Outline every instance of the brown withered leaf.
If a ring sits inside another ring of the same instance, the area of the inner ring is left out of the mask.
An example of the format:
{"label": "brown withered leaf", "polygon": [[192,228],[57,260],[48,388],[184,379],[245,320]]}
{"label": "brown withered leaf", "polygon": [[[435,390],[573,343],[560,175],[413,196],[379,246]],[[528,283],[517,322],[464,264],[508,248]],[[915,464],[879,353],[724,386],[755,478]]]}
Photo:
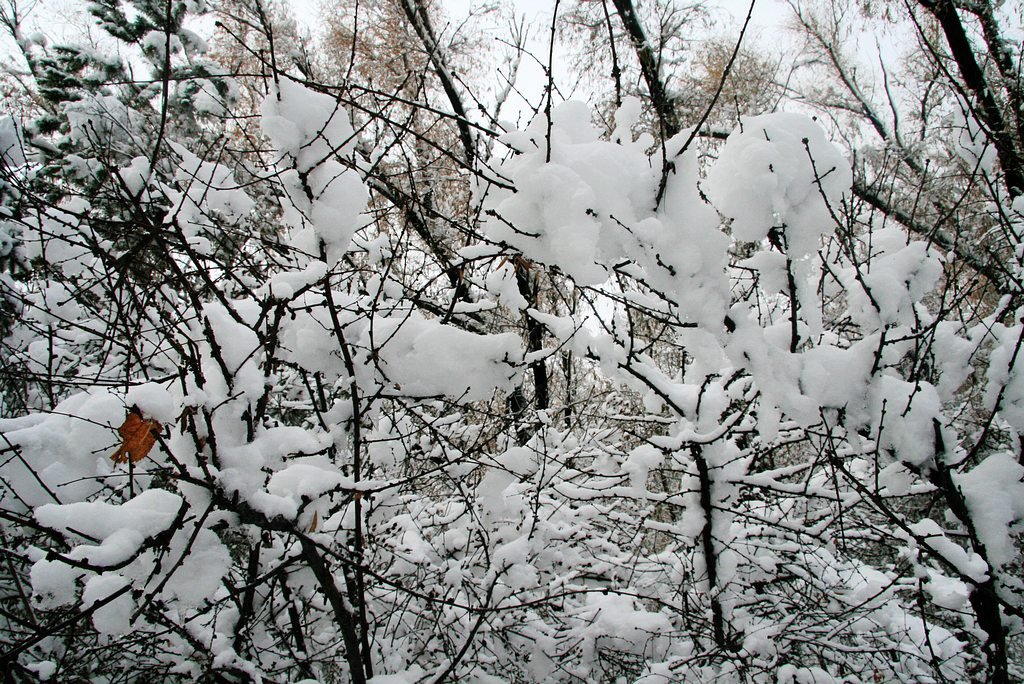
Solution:
{"label": "brown withered leaf", "polygon": [[115,463],[123,463],[130,460],[133,464],[145,458],[156,442],[156,436],[162,428],[161,424],[155,420],[143,418],[136,410],[129,412],[123,424],[117,429],[123,443],[111,457]]}

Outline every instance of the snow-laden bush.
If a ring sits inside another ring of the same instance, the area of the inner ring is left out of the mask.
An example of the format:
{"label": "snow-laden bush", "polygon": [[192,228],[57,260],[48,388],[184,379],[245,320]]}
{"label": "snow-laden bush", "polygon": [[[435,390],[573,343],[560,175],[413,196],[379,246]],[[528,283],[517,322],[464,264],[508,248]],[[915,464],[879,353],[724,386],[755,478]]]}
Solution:
{"label": "snow-laden bush", "polygon": [[[257,107],[259,144],[244,148],[253,127],[224,118],[240,88],[214,72],[180,17],[141,13],[156,29],[114,33],[152,63],[155,83],[175,83],[175,93],[83,76],[74,97],[52,99],[43,127],[1,127],[4,155],[4,297],[18,309],[6,332],[0,451],[4,657],[14,677],[74,681],[696,681],[755,682],[960,681],[1000,672],[1020,614],[1019,522],[1024,518],[1017,357],[1023,335],[1014,292],[977,315],[965,313],[945,253],[881,220],[854,199],[850,161],[814,120],[794,112],[748,117],[707,156],[687,129],[659,144],[641,130],[642,102],[626,98],[608,135],[588,104],[569,101],[541,110],[523,130],[464,129],[440,117],[466,148],[453,153],[412,121],[424,151],[392,138],[393,114],[359,109],[340,91],[275,70]],[[404,154],[441,155],[408,175],[427,174],[434,195],[415,198],[393,171]],[[217,92],[221,106],[177,111]],[[433,34],[411,14],[424,45]],[[122,76],[129,66],[99,62]]]}

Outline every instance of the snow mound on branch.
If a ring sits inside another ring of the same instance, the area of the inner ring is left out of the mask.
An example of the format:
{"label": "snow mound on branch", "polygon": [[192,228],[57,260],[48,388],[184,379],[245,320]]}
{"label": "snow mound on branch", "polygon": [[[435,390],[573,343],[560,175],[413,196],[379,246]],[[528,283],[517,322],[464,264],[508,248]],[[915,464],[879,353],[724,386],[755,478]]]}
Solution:
{"label": "snow mound on branch", "polygon": [[[552,110],[550,130],[545,117],[540,115],[524,130],[506,134],[501,140],[518,154],[500,163],[501,172],[515,187],[515,192],[495,192],[490,188],[484,204],[484,231],[489,240],[522,253],[528,261],[551,265],[583,286],[603,286],[614,270],[643,281],[664,294],[684,318],[720,328],[728,299],[728,285],[725,278],[728,238],[719,231],[719,215],[702,200],[697,187],[698,167],[695,149],[689,150],[664,163],[659,150],[653,157],[646,153],[654,141],[646,134],[633,141],[630,131],[639,110],[639,103],[627,98],[617,115],[614,141],[601,140],[586,104],[569,101]],[[520,305],[507,279],[491,274],[487,286],[511,306]],[[682,147],[682,135],[668,142],[667,149]]]}
{"label": "snow mound on branch", "polygon": [[524,359],[520,338],[512,333],[479,335],[414,314],[405,317],[383,317],[375,319],[372,331],[372,348],[378,350],[379,366],[387,381],[385,392],[402,396],[429,396],[442,395],[464,402],[487,400],[495,390],[509,391],[514,388],[518,374],[517,366]]}
{"label": "snow mound on branch", "polygon": [[806,116],[790,113],[777,113],[742,119],[740,128],[731,134],[722,149],[718,160],[709,172],[705,188],[708,197],[721,213],[732,220],[733,235],[739,240],[757,242],[767,237],[770,229],[784,227],[790,256],[798,257],[812,253],[817,249],[820,236],[834,229],[831,213],[853,182],[850,167],[839,149],[828,141],[822,128]]}
{"label": "snow mound on branch", "polygon": [[368,199],[368,192],[359,175],[351,169],[354,164],[355,135],[347,114],[335,98],[308,89],[296,82],[283,78],[262,103],[262,131],[280,152],[279,167],[283,169],[279,177],[286,194],[282,201],[285,221],[297,230],[292,239],[294,246],[312,255],[319,255],[321,242],[326,249],[329,263],[334,264],[349,247],[354,233],[365,225],[364,213]]}
{"label": "snow mound on branch", "polygon": [[587,595],[583,610],[590,621],[589,625],[580,632],[588,648],[596,647],[598,642],[614,644],[615,648],[631,653],[656,654],[664,653],[675,628],[665,614],[647,610],[631,597],[617,594],[592,594]]}
{"label": "snow mound on branch", "polygon": [[58,404],[51,414],[36,414],[18,418],[0,419],[0,432],[3,436],[2,443],[18,447],[20,457],[0,462],[0,477],[16,497],[5,499],[5,505],[18,509],[22,506],[30,508],[60,500],[87,499],[101,488],[92,478],[106,473],[109,461],[106,457],[116,448],[116,427],[124,420],[125,408],[122,398],[104,391],[76,394]]}
{"label": "snow mound on branch", "polygon": [[894,325],[912,326],[923,310],[922,299],[935,288],[942,275],[942,259],[925,241],[908,241],[905,232],[894,227],[871,231],[872,258],[870,271],[861,275],[853,268],[847,269],[842,276],[849,298],[849,311],[854,320],[868,331]]}
{"label": "snow mound on branch", "polygon": [[977,533],[986,550],[989,562],[998,568],[1014,560],[1018,555],[1011,532],[1021,532],[1019,525],[1013,525],[1024,519],[1024,468],[1008,451],[991,455],[970,471],[955,476],[956,482],[965,497]]}
{"label": "snow mound on branch", "polygon": [[351,154],[355,145],[355,135],[346,113],[338,100],[327,95],[313,91],[294,81],[283,78],[265,99],[261,108],[263,132],[279,150],[283,158],[293,158],[295,168],[301,173],[309,172],[324,161],[336,155],[344,157]]}
{"label": "snow mound on branch", "polygon": [[[35,510],[35,518],[42,525],[60,532],[88,537],[96,543],[77,545],[66,554],[68,558],[101,567],[125,563],[135,555],[146,539],[167,530],[176,519],[183,500],[178,495],[162,490],[149,490],[120,505],[100,501],[42,505]],[[75,579],[84,572],[57,560],[41,559],[32,566],[31,575],[33,590],[44,604],[50,606],[66,605],[75,599]],[[104,576],[121,576],[104,574],[91,578],[105,586],[108,580],[98,580]],[[99,597],[93,592],[94,600],[102,599],[108,592]],[[92,603],[88,599],[89,589],[87,586],[86,603]]]}
{"label": "snow mound on branch", "polygon": [[[151,489],[122,504],[112,504],[101,501],[42,506],[35,510],[35,518],[43,525],[66,534],[88,537],[91,543],[77,545],[64,555],[73,561],[82,561],[94,566],[88,570],[80,570],[59,560],[41,559],[33,565],[31,572],[33,590],[44,604],[52,606],[66,605],[74,600],[77,577],[96,571],[86,582],[81,601],[84,609],[104,601],[131,582],[148,576],[149,572],[140,568],[138,556],[147,539],[175,529],[184,503],[180,495],[163,490]],[[170,567],[171,574],[163,580],[162,595],[175,598],[184,606],[198,606],[214,592],[229,569],[231,561],[229,553],[216,535],[208,530],[198,530],[192,539],[179,535],[165,541],[172,556],[181,558],[180,567]],[[128,594],[98,608],[93,616],[94,625],[102,633],[123,633],[128,631],[133,604]]]}
{"label": "snow mound on branch", "polygon": [[87,609],[101,602],[107,601],[93,612],[92,621],[95,628],[102,634],[112,634],[117,635],[129,633],[131,627],[131,615],[134,605],[130,595],[123,594],[110,602],[110,597],[114,596],[128,584],[127,580],[117,573],[104,573],[92,577],[87,581],[82,596],[82,608]]}
{"label": "snow mound on branch", "polygon": [[72,530],[77,533],[104,539],[124,529],[133,530],[144,536],[150,536],[166,530],[175,517],[181,505],[181,497],[165,490],[153,489],[142,493],[123,504],[118,505],[101,502],[80,502],[62,505],[51,504],[38,507],[35,512],[36,520],[48,527],[63,531]]}
{"label": "snow mound on branch", "polygon": [[522,153],[501,166],[503,172],[516,186],[517,192],[506,196],[488,209],[489,218],[485,223],[488,238],[518,248],[529,260],[556,265],[581,285],[598,285],[609,277],[605,263],[623,255],[623,229],[654,210],[651,188],[656,185],[656,172],[639,144],[619,144],[599,140],[597,131],[590,122],[590,107],[580,102],[565,102],[552,111],[549,140],[545,117],[538,117],[524,131],[508,134],[501,140]]}
{"label": "snow mound on branch", "polygon": [[157,383],[150,382],[134,386],[127,391],[125,398],[125,404],[130,407],[135,406],[148,418],[154,419],[163,424],[173,423],[182,412],[181,401],[177,399],[164,387]]}
{"label": "snow mound on branch", "polygon": [[[226,491],[236,493],[248,500],[249,504],[269,517],[281,516],[295,518],[297,501],[289,497],[286,488],[277,485],[271,492],[266,489],[268,473],[276,473],[285,469],[285,459],[318,452],[326,445],[310,432],[298,426],[278,426],[257,431],[252,441],[221,449],[222,469],[217,477]],[[285,481],[295,482],[297,478],[287,477]]]}

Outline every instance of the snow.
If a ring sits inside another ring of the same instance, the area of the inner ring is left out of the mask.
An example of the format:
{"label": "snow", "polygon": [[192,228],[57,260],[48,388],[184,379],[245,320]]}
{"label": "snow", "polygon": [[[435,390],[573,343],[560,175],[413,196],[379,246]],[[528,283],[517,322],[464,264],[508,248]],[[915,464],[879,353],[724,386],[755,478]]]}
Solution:
{"label": "snow", "polygon": [[75,601],[76,593],[76,581],[83,573],[72,566],[58,561],[51,561],[41,560],[34,563],[29,573],[33,594],[33,599],[40,608],[45,609],[62,607]]}
{"label": "snow", "polygon": [[[17,500],[30,508],[54,503],[53,495],[70,500],[84,500],[98,491],[100,487],[92,478],[104,474],[104,467],[98,463],[97,456],[114,452],[116,436],[114,429],[124,421],[125,410],[122,398],[104,391],[76,394],[57,405],[52,413],[38,415],[35,420],[0,421],[5,444],[17,445],[21,455],[19,459],[5,459],[0,467],[5,482],[16,495]],[[4,505],[17,505],[12,502]]]}
{"label": "snow", "polygon": [[168,218],[175,220],[181,225],[186,237],[193,238],[206,231],[217,229],[219,219],[230,225],[239,224],[254,207],[254,202],[236,181],[232,170],[225,165],[203,160],[180,144],[172,143],[172,147],[182,158],[174,177],[183,191],[168,189],[167,193],[175,202],[168,214]]}
{"label": "snow", "polygon": [[367,684],[415,684],[423,680],[426,674],[422,667],[415,665],[401,672],[377,675],[367,680]]}
{"label": "snow", "polygon": [[[89,613],[97,645],[123,634],[146,662],[191,676],[222,666],[251,677],[341,676],[339,621],[303,544],[315,541],[346,607],[366,611],[377,684],[433,680],[461,653],[452,679],[741,681],[830,682],[869,677],[962,681],[980,661],[973,591],[990,580],[1002,601],[1016,596],[1024,513],[1024,469],[1017,451],[1024,428],[1024,382],[1017,366],[1024,329],[1014,296],[964,298],[938,247],[851,203],[851,164],[816,121],[794,112],[749,117],[724,141],[680,135],[656,145],[643,101],[627,96],[616,113],[559,101],[520,130],[506,129],[474,171],[427,164],[410,175],[437,195],[424,218],[445,247],[442,260],[408,226],[408,214],[368,190],[418,150],[381,138],[382,118],[280,72],[259,108],[261,154],[245,157],[199,155],[174,125],[151,164],[148,115],[125,106],[112,89],[67,104],[65,184],[80,191],[102,177],[167,224],[170,273],[110,273],[134,235],[109,237],[112,197],[74,197],[38,211],[0,194],[5,223],[0,255],[20,260],[3,281],[19,313],[5,342],[26,382],[0,425],[0,496],[30,581],[33,611],[75,605]],[[113,464],[126,410],[159,422],[166,459]],[[993,170],[976,123],[954,121],[963,160]],[[14,122],[0,118],[0,155],[7,166],[32,167]],[[63,676],[58,642],[46,638],[25,657],[43,679]],[[231,103],[206,77],[192,83],[197,113],[226,113]],[[735,659],[714,639],[713,615],[742,649]],[[184,29],[171,43],[177,52],[205,49],[201,37]],[[549,404],[537,401],[533,369],[547,370]],[[142,41],[151,56],[160,56],[168,36],[157,31]],[[452,297],[448,268],[458,269],[467,297]],[[526,338],[536,323],[543,328],[539,348]]]}
{"label": "snow", "polygon": [[129,192],[137,196],[146,186],[149,180],[151,171],[148,158],[139,156],[132,159],[129,165],[121,169],[120,175]]}
{"label": "snow", "polygon": [[[918,241],[908,242],[902,232],[895,229],[874,231],[871,237],[872,247],[875,253],[870,273],[861,274],[862,287],[849,282],[851,314],[863,325],[877,328],[899,324],[911,325],[922,310],[919,302],[934,289],[942,273],[941,259],[926,243]],[[846,276],[852,281],[854,277],[852,272]]]}
{"label": "snow", "polygon": [[273,274],[264,288],[257,290],[258,295],[267,292],[276,299],[285,300],[294,298],[299,290],[306,288],[320,280],[328,273],[328,266],[324,261],[313,260],[300,271],[289,271]]}
{"label": "snow", "polygon": [[581,285],[597,285],[608,278],[607,262],[620,258],[623,253],[622,225],[629,226],[637,220],[639,211],[651,212],[654,207],[648,181],[655,174],[640,145],[632,143],[620,145],[599,140],[596,129],[590,124],[590,108],[579,102],[567,102],[553,108],[550,147],[551,163],[547,162],[546,124],[540,116],[522,133],[503,137],[504,141],[523,140],[530,142],[521,144],[523,153],[502,165],[502,172],[516,185],[518,192],[495,200],[485,224],[488,237],[495,242],[504,242],[521,250],[528,260],[556,264]]}
{"label": "snow", "polygon": [[782,228],[785,235],[788,254],[794,258],[804,257],[817,249],[820,237],[833,229],[830,215],[852,183],[852,175],[848,163],[837,148],[826,139],[823,129],[808,117],[790,112],[742,118],[739,129],[730,135],[708,175],[704,188],[713,205],[731,221],[731,230],[736,239],[749,242],[759,242],[767,237],[771,228]]}
{"label": "snow", "polygon": [[162,424],[173,424],[182,412],[182,403],[180,399],[175,398],[167,388],[159,384],[150,382],[130,387],[125,396],[125,402],[127,406],[137,407],[145,418],[156,420]]}
{"label": "snow", "polygon": [[[87,200],[80,197],[65,201],[59,207],[49,207],[41,217],[38,225],[24,225],[20,236],[23,243],[24,256],[28,260],[43,258],[59,266],[65,275],[74,276],[82,273],[92,266],[94,257],[86,246],[91,238],[95,237],[90,228],[81,226],[77,217],[88,213],[91,208]],[[65,296],[51,297],[49,302],[40,307],[40,317],[45,318],[45,313],[74,319],[79,318],[75,309],[74,297]],[[64,290],[60,283],[53,283],[46,292],[56,292]]]}
{"label": "snow", "polygon": [[351,489],[355,482],[350,478],[340,474],[327,462],[319,464],[309,463],[294,463],[281,470],[274,473],[267,485],[267,491],[274,495],[313,499],[327,492]]}
{"label": "snow", "polygon": [[[264,133],[281,153],[277,164],[283,169],[278,177],[287,196],[281,200],[285,219],[296,231],[297,244],[302,245],[303,230],[311,229],[316,239],[326,246],[329,264],[335,264],[349,248],[354,233],[365,225],[367,218],[363,215],[368,199],[367,189],[356,172],[352,170],[355,135],[346,113],[337,100],[321,93],[314,92],[287,78],[281,78],[274,89],[263,102],[261,124]],[[318,243],[306,247],[307,253],[318,254]]]}
{"label": "snow", "polygon": [[367,343],[377,350],[380,371],[384,380],[383,392],[403,396],[434,396],[443,395],[460,402],[487,400],[496,390],[511,391],[519,375],[519,365],[523,357],[522,343],[518,335],[510,334],[477,335],[424,317],[418,313],[412,313],[407,317],[381,317],[374,320]]}
{"label": "snow", "polygon": [[215,116],[224,116],[229,114],[228,105],[230,104],[229,99],[222,96],[212,81],[204,79],[199,82],[199,91],[194,95],[193,100],[194,105],[197,111]]}
{"label": "snow", "polygon": [[142,37],[140,44],[143,50],[152,61],[157,64],[163,62],[168,59],[167,48],[169,44],[171,55],[177,54],[183,51],[183,47],[178,36],[164,31],[152,30]]}
{"label": "snow", "polygon": [[583,638],[587,640],[607,639],[627,652],[642,653],[650,658],[666,647],[669,635],[674,631],[671,623],[665,614],[650,612],[635,604],[632,598],[611,593],[607,594],[592,593],[587,596],[584,609],[592,621],[591,625],[581,630]]}
{"label": "snow", "polygon": [[0,117],[0,163],[10,172],[25,164],[27,160],[22,135],[21,128],[12,116],[6,115]]}
{"label": "snow", "polygon": [[[282,483],[288,483],[293,486],[306,486],[310,474],[309,465],[295,464],[285,469],[284,462],[285,457],[295,457],[320,451],[325,447],[324,442],[302,428],[295,426],[282,426],[262,430],[249,442],[222,448],[221,468],[217,476],[219,483],[227,492],[236,493],[248,500],[251,505],[271,518],[278,516],[294,519],[298,510],[298,499],[302,496],[285,487]],[[267,489],[267,472],[274,473],[269,482],[274,482],[274,476],[279,478],[272,492]],[[337,486],[338,481],[328,479],[327,488]],[[275,471],[284,471],[283,476]]]}
{"label": "snow", "polygon": [[[215,349],[220,359],[206,365],[204,369],[212,379],[223,374],[219,361],[224,363],[225,368],[230,377],[222,380],[230,380],[232,389],[250,397],[258,397],[263,391],[263,375],[257,366],[262,345],[256,332],[244,321],[236,308],[229,309],[217,301],[206,305],[202,311],[212,335],[211,344],[216,345]],[[223,391],[229,391],[226,386]]]}
{"label": "snow", "polygon": [[778,684],[835,684],[839,681],[826,671],[818,667],[812,666],[796,666],[792,664],[785,664],[777,670],[777,680]]}
{"label": "snow", "polygon": [[48,681],[56,672],[58,668],[57,664],[51,660],[45,660],[27,665],[28,669],[36,673],[39,677],[41,681]]}
{"label": "snow", "polygon": [[143,492],[122,504],[111,504],[100,501],[92,502],[85,501],[67,504],[46,504],[35,509],[35,518],[39,523],[55,530],[70,531],[101,539],[105,539],[116,533],[122,533],[125,529],[137,532],[141,538],[155,535],[166,530],[177,515],[182,503],[181,497],[165,490],[154,489]]}
{"label": "snow", "polygon": [[1011,562],[1020,556],[1013,533],[1022,531],[1021,522],[1024,518],[1024,468],[1013,454],[1001,452],[989,456],[969,471],[957,475],[954,481],[963,494],[976,532],[986,551],[988,560],[996,569]]}
{"label": "snow", "polygon": [[1007,326],[998,323],[991,328],[990,333],[994,339],[994,347],[989,359],[985,397],[986,406],[993,410],[998,409],[1000,417],[1020,433],[1024,433],[1024,373],[1020,372],[1013,361],[1016,357],[1024,335],[1024,325]]}
{"label": "snow", "polygon": [[[119,635],[128,633],[131,629],[131,612],[134,606],[129,594],[123,594],[117,598],[95,609],[92,613],[92,622],[97,631],[102,634]],[[82,597],[82,609],[90,609],[96,602],[101,602],[114,595],[127,585],[126,579],[115,573],[105,573],[91,578],[86,582]]]}
{"label": "snow", "polygon": [[969,609],[969,601],[972,590],[970,586],[958,579],[948,577],[933,571],[928,571],[928,578],[923,587],[935,605],[944,608],[955,611],[964,611]]}
{"label": "snow", "polygon": [[622,464],[622,468],[629,476],[631,486],[642,491],[647,489],[647,478],[650,470],[662,464],[663,454],[657,448],[644,444],[631,451],[626,461]]}
{"label": "snow", "polygon": [[951,563],[958,573],[975,582],[985,582],[989,577],[989,565],[976,553],[966,550],[948,537],[934,520],[924,519],[909,526],[911,532],[921,541],[928,552],[937,555],[947,562]]}
{"label": "snow", "polygon": [[528,303],[519,290],[516,278],[514,265],[506,261],[489,270],[486,276],[486,288],[488,293],[495,297],[498,303],[512,310],[522,310],[528,308]]}
{"label": "snow", "polygon": [[[168,530],[176,518],[182,502],[179,496],[163,490],[149,490],[120,505],[109,504],[101,501],[43,505],[35,510],[35,517],[39,523],[54,530],[97,540],[98,544],[80,544],[67,553],[68,559],[88,561],[99,568],[127,563],[135,556],[146,539]],[[65,605],[74,601],[76,592],[75,579],[86,573],[62,562],[43,558],[36,562],[31,569],[32,589],[43,605],[51,606]],[[132,607],[131,597],[126,594],[93,612],[93,623],[101,633],[119,634],[127,632],[130,626],[128,620]],[[82,598],[84,609],[127,586],[130,580],[116,572],[105,572],[87,578]]]}
{"label": "snow", "polygon": [[[181,565],[168,577],[163,590],[163,597],[172,598],[184,609],[198,607],[215,595],[222,582],[223,577],[229,574],[232,564],[232,559],[228,549],[212,531],[203,529],[198,531]],[[176,556],[185,553],[183,541],[179,536],[173,549]]]}
{"label": "snow", "polygon": [[961,102],[959,109],[954,109],[953,122],[954,130],[959,129],[958,146],[954,148],[958,154],[970,169],[976,169],[989,175],[993,172],[997,158],[997,152],[992,142],[984,131],[982,125],[971,115],[964,116],[964,112],[970,112],[972,108],[968,104]]}

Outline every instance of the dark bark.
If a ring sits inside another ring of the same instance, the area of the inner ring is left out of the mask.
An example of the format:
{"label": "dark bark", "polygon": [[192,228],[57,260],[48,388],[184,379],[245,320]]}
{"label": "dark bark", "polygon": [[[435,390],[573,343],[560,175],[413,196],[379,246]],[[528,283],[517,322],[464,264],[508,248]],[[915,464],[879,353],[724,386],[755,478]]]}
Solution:
{"label": "dark bark", "polygon": [[852,189],[855,196],[897,222],[910,232],[934,244],[992,282],[1002,292],[1008,291],[1015,276],[999,258],[991,254],[978,254],[960,240],[950,237],[936,226],[926,225],[916,220],[908,213],[897,208],[879,194],[877,190],[859,181],[855,181]]}
{"label": "dark bark", "polygon": [[700,489],[700,503],[705,519],[701,534],[701,546],[705,561],[712,616],[712,627],[716,647],[723,650],[728,648],[723,612],[718,596],[717,556],[714,545],[713,526],[713,513],[714,509],[709,468],[700,444],[694,444],[689,448],[697,466]]}
{"label": "dark bark", "polygon": [[475,146],[470,128],[466,111],[454,82],[455,78],[445,60],[425,7],[421,0],[402,0],[402,6],[411,25],[422,43],[454,113],[461,143],[463,147],[467,166],[472,166],[475,160]]}
{"label": "dark bark", "polygon": [[658,117],[663,138],[668,139],[679,133],[680,127],[674,104],[668,93],[661,77],[659,61],[647,38],[631,0],[613,0],[613,3],[634,48],[640,64],[642,74],[650,95],[652,104]]}
{"label": "dark bark", "polygon": [[[986,640],[982,646],[987,660],[987,681],[991,684],[1009,684],[1009,675],[1006,640],[1006,629],[1004,625],[995,581],[990,570],[985,581],[974,582],[971,589],[970,602],[979,626],[986,633]],[[972,549],[992,568],[987,551],[979,536],[965,498],[953,479],[951,472],[943,461],[946,450],[940,423],[936,419],[933,423],[936,458],[936,465],[930,476],[931,481],[942,493],[950,510],[965,528]]]}
{"label": "dark bark", "polygon": [[[545,360],[539,359],[529,364],[533,381],[534,397],[533,405],[536,410],[544,410],[550,406],[550,400],[548,370]],[[523,444],[529,439],[530,433],[523,425],[528,407],[528,403],[521,387],[517,387],[508,398],[509,409],[516,421],[520,426],[517,436],[518,441]],[[515,267],[516,282],[520,294],[527,302],[529,307],[537,308],[537,287],[531,284],[530,266],[520,258],[516,260]],[[528,354],[542,349],[544,326],[524,311],[523,317],[526,329]]]}
{"label": "dark bark", "polygon": [[368,655],[361,657],[360,639],[354,618],[335,582],[334,576],[312,542],[304,537],[299,537],[305,562],[312,571],[334,613],[335,621],[341,632],[345,648],[345,658],[348,664],[352,684],[365,684],[372,671]]}
{"label": "dark bark", "polygon": [[956,8],[951,0],[919,0],[921,5],[935,17],[940,25],[967,92],[975,98],[974,113],[985,129],[995,148],[1010,196],[1015,197],[1024,192],[1024,164],[1019,147],[1019,141],[1015,140],[1004,112],[997,100],[988,78],[979,63]]}

